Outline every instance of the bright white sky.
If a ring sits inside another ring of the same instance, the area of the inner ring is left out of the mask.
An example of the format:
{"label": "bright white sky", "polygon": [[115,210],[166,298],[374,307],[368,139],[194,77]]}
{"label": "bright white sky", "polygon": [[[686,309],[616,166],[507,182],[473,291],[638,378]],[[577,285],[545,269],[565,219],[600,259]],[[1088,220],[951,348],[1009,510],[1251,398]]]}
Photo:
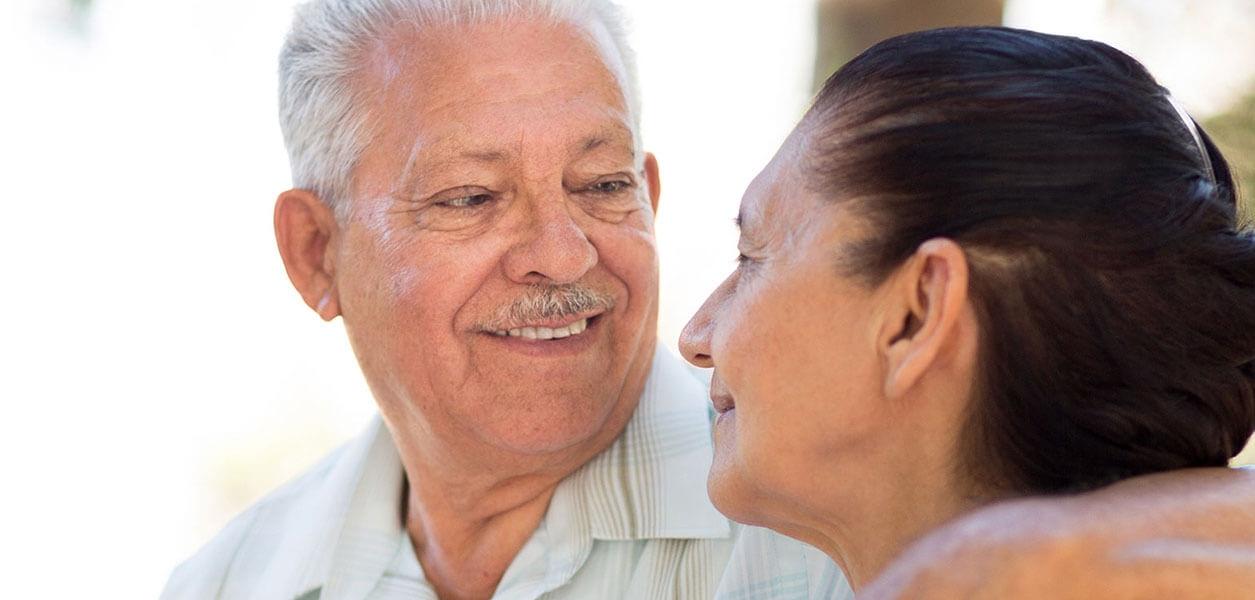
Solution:
{"label": "bright white sky", "polygon": [[[6,283],[0,298],[0,393],[7,415],[0,423],[0,460],[9,485],[0,510],[0,561],[6,565],[6,597],[155,596],[171,568],[249,501],[358,429],[373,409],[339,324],[322,325],[290,289],[274,248],[270,223],[273,197],[290,183],[275,114],[275,60],[293,0],[102,0],[79,31],[66,23],[61,0],[6,0],[0,11],[0,132],[0,161],[7,200],[0,246],[0,269]],[[658,227],[663,266],[661,335],[672,347],[680,326],[733,265],[735,237],[732,221],[742,190],[782,140],[808,101],[814,24],[808,0],[762,2],[643,0],[625,3],[634,18],[644,91],[646,144],[660,157],[665,185]],[[1011,23],[1099,37],[1131,34],[1107,26],[1098,0],[1018,0],[1007,13]],[[1213,111],[1232,96],[1216,67],[1144,44],[1156,70],[1193,107]],[[1208,37],[1194,32],[1196,43],[1164,47],[1207,48]],[[1199,27],[1228,27],[1231,16]]]}

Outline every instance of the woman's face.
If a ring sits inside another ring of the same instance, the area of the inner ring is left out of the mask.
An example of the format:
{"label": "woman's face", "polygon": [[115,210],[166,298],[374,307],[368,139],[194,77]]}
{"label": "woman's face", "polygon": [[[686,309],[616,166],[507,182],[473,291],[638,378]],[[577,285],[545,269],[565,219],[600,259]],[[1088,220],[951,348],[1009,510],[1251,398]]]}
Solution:
{"label": "woman's face", "polygon": [[679,345],[687,360],[701,367],[714,367],[711,398],[719,414],[714,428],[715,456],[708,487],[717,508],[739,521],[772,527],[788,533],[791,521],[777,513],[790,509],[805,514],[807,505],[833,493],[824,482],[839,479],[847,468],[875,468],[859,461],[874,460],[882,432],[895,414],[882,400],[882,366],[876,352],[877,289],[844,274],[838,263],[843,242],[856,240],[860,225],[846,210],[806,189],[799,166],[804,136],[796,131],[746,191],[739,214],[741,261],[686,326]]}

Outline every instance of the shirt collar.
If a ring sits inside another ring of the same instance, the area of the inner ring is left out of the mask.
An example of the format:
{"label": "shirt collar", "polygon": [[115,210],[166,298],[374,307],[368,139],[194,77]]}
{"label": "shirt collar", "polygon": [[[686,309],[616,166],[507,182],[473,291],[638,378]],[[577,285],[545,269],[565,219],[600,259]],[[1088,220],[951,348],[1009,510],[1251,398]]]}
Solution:
{"label": "shirt collar", "polygon": [[[588,556],[593,540],[692,539],[728,538],[731,534],[728,520],[717,512],[707,497],[705,482],[713,457],[706,389],[674,355],[659,345],[638,407],[622,434],[609,447],[559,484],[542,525],[573,552],[569,559],[551,562],[567,564],[572,575]],[[403,467],[388,429],[377,416],[365,432],[344,448],[317,493],[311,494],[295,507],[294,535],[284,535],[275,556],[286,558],[286,568],[267,597],[295,598],[321,588],[323,600],[365,597],[385,571],[405,537],[399,509],[404,485]]]}
{"label": "shirt collar", "polygon": [[[336,596],[326,593],[335,583],[356,541],[376,529],[373,523],[386,521],[387,512],[378,497],[399,498],[403,477],[400,461],[387,430],[377,415],[364,431],[334,454],[315,488],[305,492],[291,504],[277,525],[278,539],[271,554],[274,558],[264,582],[251,597],[258,598],[297,598],[314,597],[331,598]],[[394,523],[399,523],[399,505],[392,499],[391,506]]]}
{"label": "shirt collar", "polygon": [[651,372],[636,412],[618,439],[608,448],[565,480],[559,490],[568,487],[578,498],[578,506],[587,517],[588,532],[594,539],[621,540],[668,538],[726,538],[731,533],[727,519],[715,510],[707,496],[706,479],[712,460],[711,428],[706,389],[674,355],[660,346],[656,349]]}

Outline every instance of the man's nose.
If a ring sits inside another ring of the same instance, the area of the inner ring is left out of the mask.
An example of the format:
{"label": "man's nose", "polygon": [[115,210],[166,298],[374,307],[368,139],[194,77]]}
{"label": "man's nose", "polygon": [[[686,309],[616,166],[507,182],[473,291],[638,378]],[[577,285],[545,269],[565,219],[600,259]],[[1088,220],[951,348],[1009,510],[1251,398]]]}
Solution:
{"label": "man's nose", "polygon": [[504,264],[507,276],[514,281],[528,284],[541,283],[564,284],[579,281],[599,261],[597,249],[590,241],[585,232],[572,216],[566,203],[556,199],[541,199],[530,203],[528,221],[522,237],[506,254]]}

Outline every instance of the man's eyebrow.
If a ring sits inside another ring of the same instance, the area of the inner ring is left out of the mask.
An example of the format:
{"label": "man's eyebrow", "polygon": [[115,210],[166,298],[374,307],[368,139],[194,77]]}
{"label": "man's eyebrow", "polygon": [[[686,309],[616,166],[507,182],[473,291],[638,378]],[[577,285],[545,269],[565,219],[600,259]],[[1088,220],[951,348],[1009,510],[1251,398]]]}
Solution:
{"label": "man's eyebrow", "polygon": [[[509,158],[509,152],[503,149],[490,147],[486,148],[463,147],[455,146],[441,150],[438,145],[433,145],[435,156],[424,159],[417,147],[409,163],[410,169],[426,160],[425,167],[434,169],[447,168],[459,162],[470,161],[481,163],[495,163],[504,161]],[[426,150],[426,152],[433,152],[433,150]]]}
{"label": "man's eyebrow", "polygon": [[496,150],[467,150],[458,154],[459,158],[469,159],[479,162],[499,162],[505,160],[507,155],[504,151]]}
{"label": "man's eyebrow", "polygon": [[[429,164],[423,164],[424,171],[438,171],[448,169],[458,162],[467,160],[479,163],[499,163],[508,159],[508,153],[502,150],[490,149],[468,149],[459,151],[451,156],[439,159]],[[418,166],[423,163],[419,153],[419,147],[416,146],[406,164],[402,175],[398,181],[398,189],[408,194],[413,194],[418,184],[419,174]]]}
{"label": "man's eyebrow", "polygon": [[580,149],[578,154],[582,155],[590,153],[604,146],[611,145],[615,146],[634,159],[636,158],[636,150],[629,134],[626,141],[622,139],[623,135],[617,135],[617,130],[600,133],[585,138],[577,145]]}
{"label": "man's eyebrow", "polygon": [[[618,147],[635,162],[637,155],[630,131],[626,128],[612,127],[581,139],[575,146],[579,155],[584,155],[608,145]],[[511,154],[503,149],[470,149],[454,150],[452,155],[422,166],[424,171],[449,169],[453,164],[466,160],[481,163],[500,163],[509,159]],[[418,166],[423,160],[420,156],[420,147],[416,145],[399,182],[399,189],[406,190],[412,193],[418,182]]]}

